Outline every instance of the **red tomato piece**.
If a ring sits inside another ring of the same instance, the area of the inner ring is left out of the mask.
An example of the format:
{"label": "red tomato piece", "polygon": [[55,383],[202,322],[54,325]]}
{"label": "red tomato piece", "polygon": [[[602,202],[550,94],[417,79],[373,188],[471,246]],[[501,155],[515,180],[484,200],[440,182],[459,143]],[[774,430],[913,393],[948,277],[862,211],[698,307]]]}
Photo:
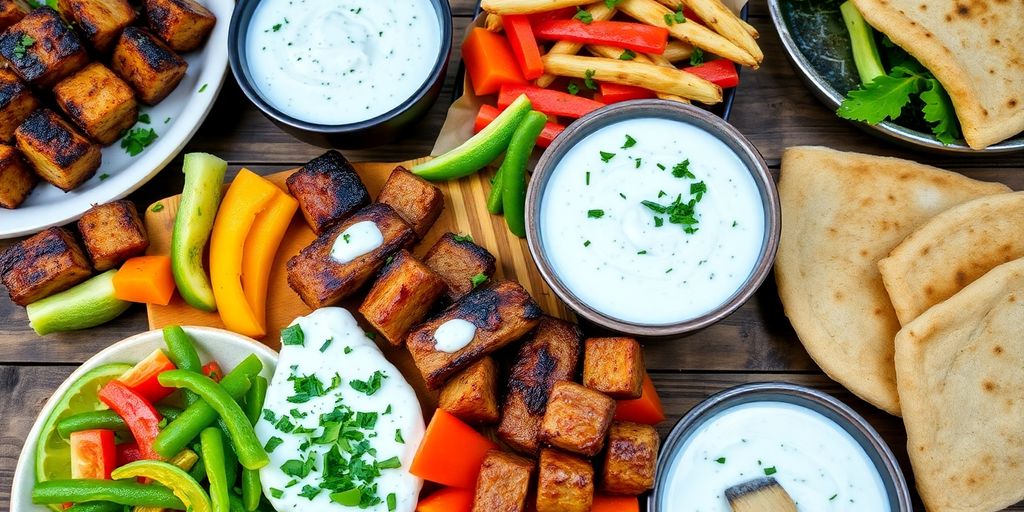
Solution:
{"label": "red tomato piece", "polygon": [[176,369],[173,363],[161,349],[156,349],[148,356],[116,379],[151,403],[157,402],[168,396],[174,389],[161,386],[157,378],[159,374],[165,371]]}
{"label": "red tomato piece", "polygon": [[101,429],[93,429],[74,432],[70,435],[71,454],[70,458],[72,479],[109,479],[112,471],[118,464],[113,430]]}

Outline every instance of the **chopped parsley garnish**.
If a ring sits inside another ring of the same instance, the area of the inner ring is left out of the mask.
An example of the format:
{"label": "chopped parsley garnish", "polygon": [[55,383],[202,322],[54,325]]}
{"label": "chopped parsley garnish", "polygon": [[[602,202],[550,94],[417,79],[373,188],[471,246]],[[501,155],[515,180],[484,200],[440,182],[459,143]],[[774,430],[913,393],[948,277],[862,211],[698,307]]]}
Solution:
{"label": "chopped parsley garnish", "polygon": [[567,86],[567,92],[573,95],[578,95],[579,91],[579,86],[574,82],[570,81]]}
{"label": "chopped parsley garnish", "polygon": [[281,330],[281,339],[283,345],[297,345],[304,346],[304,334],[299,324],[296,324]]}
{"label": "chopped parsley garnish", "polygon": [[590,182],[590,175],[591,175],[590,171],[586,171],[585,174],[585,184],[589,186]]}
{"label": "chopped parsley garnish", "polygon": [[149,114],[147,113],[140,113],[138,117],[138,122],[146,124],[150,124],[151,123],[151,119]]}
{"label": "chopped parsley garnish", "polygon": [[[671,204],[667,206],[657,202],[646,200],[641,202],[641,204],[655,213],[667,216],[669,223],[680,225],[687,234],[691,234],[696,233],[698,229],[696,226],[699,222],[696,216],[695,208],[699,200],[695,197],[684,203],[680,194]],[[656,226],[660,226],[655,219]]]}
{"label": "chopped parsley garnish", "polygon": [[292,459],[287,461],[280,466],[281,470],[285,475],[300,478],[306,478],[314,468],[315,459],[311,457],[304,460]]}
{"label": "chopped parsley garnish", "polygon": [[154,141],[159,137],[153,128],[132,128],[122,139],[120,145],[130,156],[136,156],[139,154]]}
{"label": "chopped parsley garnish", "polygon": [[726,459],[725,457],[721,457],[719,458],[714,461],[720,464],[724,464],[726,463]]}
{"label": "chopped parsley garnish", "polygon": [[586,240],[583,244],[584,247],[589,247],[591,245],[591,241],[590,240]]}
{"label": "chopped parsley garnish", "polygon": [[702,49],[698,47],[694,47],[691,55],[689,61],[691,66],[695,66],[703,64],[705,61],[704,53]]}
{"label": "chopped parsley garnish", "polygon": [[664,219],[662,217],[656,216],[654,218],[654,226],[657,227],[662,227],[664,223]]}
{"label": "chopped parsley garnish", "polygon": [[370,378],[364,381],[362,380],[353,380],[349,383],[352,388],[367,395],[373,395],[380,389],[383,379],[388,378],[385,374],[378,370],[373,373]]}
{"label": "chopped parsley garnish", "polygon": [[320,352],[322,353],[326,351],[333,341],[333,338],[329,338],[323,343],[319,349]]}
{"label": "chopped parsley garnish", "polygon": [[302,490],[299,494],[299,496],[306,498],[310,500],[314,499],[322,490],[322,489],[312,486],[307,484],[303,486]]}
{"label": "chopped parsley garnish", "polygon": [[283,495],[283,490],[275,488],[270,488],[269,491],[273,498],[280,499]]}
{"label": "chopped parsley garnish", "polygon": [[679,178],[686,178],[695,179],[695,175],[689,170],[690,161],[686,159],[681,162],[673,166],[672,173],[674,177]]}
{"label": "chopped parsley garnish", "polygon": [[613,9],[623,0],[604,0],[605,6],[609,9]]}
{"label": "chopped parsley garnish", "polygon": [[198,89],[198,93],[203,93],[207,89],[208,85],[209,84],[205,83]]}
{"label": "chopped parsley garnish", "polygon": [[271,423],[273,423],[277,421],[277,419],[276,415],[272,410],[268,409],[264,409],[263,412],[263,418],[267,421]]}
{"label": "chopped parsley garnish", "polygon": [[395,434],[395,440],[396,442],[404,444],[406,442],[405,441],[401,433],[401,429],[396,429]]}
{"label": "chopped parsley garnish", "polygon": [[271,27],[271,29],[273,32],[277,32],[282,28],[283,24],[281,23],[277,23]]}
{"label": "chopped parsley garnish", "polygon": [[839,494],[833,494],[829,499],[829,501],[832,501],[836,499],[838,495]]}
{"label": "chopped parsley garnish", "polygon": [[389,403],[385,410],[382,414],[385,415],[391,414],[392,410],[392,407]]}
{"label": "chopped parsley garnish", "polygon": [[22,36],[16,41],[14,49],[14,56],[19,59],[24,58],[26,54],[28,49],[35,44],[36,40],[27,34],[22,34]]}
{"label": "chopped parsley garnish", "polygon": [[166,124],[170,122],[172,118],[170,117],[166,117],[164,121],[164,124]]}
{"label": "chopped parsley garnish", "polygon": [[488,280],[488,276],[482,273],[478,273],[472,276],[470,280],[473,288],[475,288],[482,284]]}
{"label": "chopped parsley garnish", "polygon": [[594,81],[594,77],[596,73],[596,71],[592,69],[586,69],[584,75],[584,83],[587,88],[593,90],[599,89]]}
{"label": "chopped parsley garnish", "polygon": [[623,193],[620,192],[619,194],[621,198],[626,199],[627,199],[627,196]]}
{"label": "chopped parsley garnish", "polygon": [[110,177],[111,176],[107,173],[103,173],[99,176],[99,180],[102,181],[104,181]]}
{"label": "chopped parsley garnish", "polygon": [[600,209],[592,209],[587,211],[587,215],[589,219],[590,218],[598,219],[603,217],[605,213],[604,210]]}
{"label": "chopped parsley garnish", "polygon": [[698,202],[703,198],[703,194],[707,192],[707,187],[704,181],[701,181],[690,184],[690,194],[695,196],[695,197]]}
{"label": "chopped parsley garnish", "polygon": [[622,54],[620,54],[619,58],[618,56],[619,60],[631,60],[635,59],[636,55],[637,54],[633,51],[628,49],[625,49]]}
{"label": "chopped parsley garnish", "polygon": [[647,250],[642,250],[637,252],[637,255],[646,255],[648,253]]}
{"label": "chopped parsley garnish", "polygon": [[636,145],[636,141],[633,137],[626,133],[625,137],[625,141],[621,148],[622,149],[627,149],[632,147]]}
{"label": "chopped parsley garnish", "polygon": [[580,21],[585,24],[589,24],[593,22],[592,14],[588,11],[577,6],[577,11],[574,18]]}
{"label": "chopped parsley garnish", "polygon": [[276,436],[272,436],[266,443],[264,447],[267,452],[271,453],[279,446],[283,443],[282,439]]}
{"label": "chopped parsley garnish", "polygon": [[350,243],[351,235],[347,233],[344,233],[342,236],[345,243],[348,244]]}
{"label": "chopped parsley garnish", "polygon": [[274,425],[276,429],[282,432],[286,433],[290,433],[295,430],[295,426],[288,417],[282,416]]}
{"label": "chopped parsley garnish", "polygon": [[348,354],[352,352],[353,350],[351,346],[345,346],[343,350],[344,354]]}
{"label": "chopped parsley garnish", "polygon": [[377,463],[377,467],[383,469],[397,469],[401,467],[401,463],[399,458],[397,456],[393,456],[393,457]]}
{"label": "chopped parsley garnish", "polygon": [[455,234],[457,235],[453,235],[453,240],[457,242],[473,242],[473,239],[471,235],[467,234],[466,235],[460,234]]}
{"label": "chopped parsley garnish", "polygon": [[608,152],[602,151],[599,152],[601,160],[606,163],[616,156],[616,155],[617,154]]}
{"label": "chopped parsley garnish", "polygon": [[164,209],[164,205],[162,203],[158,202],[158,203],[154,204],[150,209],[151,212],[156,213],[161,211]]}
{"label": "chopped parsley garnish", "polygon": [[288,378],[293,382],[293,389],[295,394],[287,398],[287,401],[291,403],[303,403],[307,402],[313,398],[324,396],[326,392],[322,383],[315,375],[301,376],[294,375]]}
{"label": "chopped parsley garnish", "polygon": [[634,159],[635,163],[635,168],[639,169],[641,167],[642,163],[642,159],[640,158],[636,158]]}
{"label": "chopped parsley garnish", "polygon": [[768,467],[764,468],[764,475],[769,476],[777,473],[777,470],[775,466],[770,466],[772,467]]}
{"label": "chopped parsley garnish", "polygon": [[389,512],[394,512],[397,508],[397,497],[395,493],[389,493],[386,498],[386,502]]}

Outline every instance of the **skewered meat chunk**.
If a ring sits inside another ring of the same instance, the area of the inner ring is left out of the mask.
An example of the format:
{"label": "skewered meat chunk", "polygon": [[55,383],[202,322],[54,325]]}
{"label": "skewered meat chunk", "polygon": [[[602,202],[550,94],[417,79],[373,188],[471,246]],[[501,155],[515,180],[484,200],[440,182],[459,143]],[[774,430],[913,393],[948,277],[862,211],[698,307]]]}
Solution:
{"label": "skewered meat chunk", "polygon": [[541,421],[545,412],[550,391],[556,382],[572,380],[578,367],[582,338],[581,332],[575,324],[544,315],[532,333],[530,338],[521,344],[508,378],[507,393],[502,410],[502,417],[497,432],[498,436],[515,450],[533,455],[539,451],[538,435]]}
{"label": "skewered meat chunk", "polygon": [[405,250],[401,250],[394,257],[374,283],[359,309],[364,318],[393,345],[401,345],[410,329],[425,318],[435,303],[444,293],[446,286],[441,278]]}
{"label": "skewered meat chunk", "polygon": [[609,431],[608,446],[604,459],[601,487],[603,491],[612,494],[639,495],[653,488],[659,444],[658,432],[652,426],[628,422],[614,422]]}
{"label": "skewered meat chunk", "polygon": [[95,269],[101,272],[115,267],[130,258],[144,253],[148,247],[149,242],[145,228],[133,203],[126,200],[120,200],[94,206],[83,215],[78,222],[78,228],[88,253]]}
{"label": "skewered meat chunk", "polygon": [[11,146],[0,144],[0,207],[11,209],[16,208],[28,197],[37,181],[37,176],[30,170],[17,149]]}
{"label": "skewered meat chunk", "polygon": [[20,80],[15,73],[7,69],[0,68],[0,142],[7,142],[12,140],[16,129],[30,113],[40,106],[40,102],[33,94],[28,86]]}
{"label": "skewered meat chunk", "polygon": [[441,213],[444,206],[444,199],[441,191],[438,187],[408,171],[403,167],[399,166],[394,169],[380,192],[377,201],[392,206],[413,228],[419,238],[423,237],[429,230]]}
{"label": "skewered meat chunk", "polygon": [[134,89],[140,102],[147,105],[155,105],[168,96],[177,86],[185,75],[188,66],[187,62],[178,55],[165,44],[150,33],[136,27],[128,27],[122,33],[114,49],[110,67]]}
{"label": "skewered meat chunk", "polygon": [[424,263],[442,277],[448,285],[447,296],[452,301],[458,300],[473,290],[478,283],[474,283],[474,277],[479,276],[490,278],[495,273],[495,258],[485,249],[475,244],[470,237],[446,233],[431,247],[424,257]]}
{"label": "skewered meat chunk", "polygon": [[481,467],[476,486],[473,504],[471,512],[521,512],[525,510],[530,481],[534,468],[534,461],[496,450],[491,450],[487,455]]}
{"label": "skewered meat chunk", "polygon": [[539,462],[536,507],[537,512],[587,512],[591,509],[594,493],[594,471],[590,461],[554,449],[546,448],[541,451]]}
{"label": "skewered meat chunk", "polygon": [[136,18],[136,12],[130,3],[126,0],[58,0],[58,8],[65,17],[76,24],[85,38],[98,53],[105,54],[111,49],[124,29],[132,24]]}
{"label": "skewered meat chunk", "polygon": [[568,451],[590,457],[600,452],[613,417],[615,408],[615,401],[606,395],[569,381],[561,381],[554,384],[541,425],[539,437],[541,441]]}
{"label": "skewered meat chunk", "polygon": [[344,221],[354,213],[370,203],[370,196],[359,176],[348,160],[338,151],[331,150],[305,164],[300,170],[289,176],[286,182],[289,191],[297,200],[304,218],[315,233],[321,234],[340,222]]}
{"label": "skewered meat chunk", "polygon": [[0,35],[0,55],[22,80],[40,88],[48,88],[85,66],[89,60],[86,50],[78,36],[60,17],[58,13],[49,7],[40,7],[30,12]]}
{"label": "skewered meat chunk", "polygon": [[110,145],[119,139],[123,133],[134,125],[138,117],[138,107],[131,87],[110,70],[98,62],[94,62],[57,84],[54,88],[56,102],[75,124],[84,131],[94,140],[104,145]]}
{"label": "skewered meat chunk", "polygon": [[46,108],[40,108],[31,113],[15,132],[17,146],[38,175],[50,183],[65,191],[73,190],[94,174],[101,164],[100,146],[92,142],[56,113]]}
{"label": "skewered meat chunk", "polygon": [[499,415],[497,396],[497,375],[498,369],[494,359],[488,356],[483,358],[456,375],[442,388],[439,399],[439,408],[451,413],[465,422],[480,424],[489,424],[497,422]]}
{"label": "skewered meat chunk", "polygon": [[[367,206],[342,223],[322,234],[287,263],[288,283],[309,307],[314,309],[332,305],[360,290],[385,263],[387,257],[396,251],[409,245],[415,239],[412,230],[389,206],[377,203]],[[382,241],[377,247],[348,261],[340,261],[331,255],[335,245],[348,243],[346,230],[362,222],[372,223],[380,233]]]}
{"label": "skewered meat chunk", "polygon": [[[453,375],[479,359],[515,341],[535,327],[542,314],[541,309],[520,284],[510,281],[505,281],[475,290],[452,305],[444,311],[423,323],[408,335],[407,344],[414,361],[423,376],[428,388],[435,389],[440,387]],[[475,328],[471,340],[462,348],[449,352],[438,350],[435,334],[442,325],[452,320],[460,320],[470,323]]]}
{"label": "skewered meat chunk", "polygon": [[644,369],[642,350],[636,339],[625,337],[610,337],[608,338],[589,338],[585,342],[583,373],[583,385],[606,394],[616,399],[638,399],[641,394]]}
{"label": "skewered meat chunk", "polygon": [[19,21],[31,10],[31,6],[24,0],[0,0],[0,33]]}
{"label": "skewered meat chunk", "polygon": [[194,50],[201,46],[213,29],[216,22],[216,16],[205,7],[194,0],[146,0],[145,5],[148,21],[148,25],[152,32],[162,39],[174,50],[178,52],[186,52]]}
{"label": "skewered meat chunk", "polygon": [[83,281],[91,275],[91,266],[81,247],[70,232],[60,227],[51,227],[10,247],[0,254],[0,277],[10,296],[12,302],[24,306],[53,294],[67,289]]}

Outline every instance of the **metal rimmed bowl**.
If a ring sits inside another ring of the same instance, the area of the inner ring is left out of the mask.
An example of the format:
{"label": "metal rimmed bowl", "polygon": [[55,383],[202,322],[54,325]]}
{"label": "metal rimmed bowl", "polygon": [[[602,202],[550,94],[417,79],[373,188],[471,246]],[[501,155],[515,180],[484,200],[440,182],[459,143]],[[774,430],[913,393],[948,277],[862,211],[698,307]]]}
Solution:
{"label": "metal rimmed bowl", "polygon": [[260,109],[263,114],[281,129],[302,141],[323,147],[350,149],[364,148],[384,144],[395,140],[411,125],[422,118],[438,98],[446,75],[452,43],[452,16],[448,0],[427,0],[434,8],[440,24],[440,47],[434,64],[427,78],[412,95],[392,110],[370,119],[353,123],[333,125],[312,123],[295,118],[283,112],[266,100],[253,80],[248,61],[246,46],[250,23],[260,0],[240,0],[235,7],[231,20],[228,37],[229,60],[232,72],[245,95]]}
{"label": "metal rimmed bowl", "polygon": [[[768,0],[771,16],[789,60],[802,80],[816,97],[833,111],[837,109],[848,91],[856,89],[860,83],[852,55],[850,40],[842,19],[837,3],[808,0]],[[890,121],[885,121],[875,125],[859,122],[852,123],[867,133],[913,148],[948,154],[998,154],[1024,150],[1024,133],[981,150],[972,149],[961,139],[948,146],[936,140],[932,134],[905,127]]]}
{"label": "metal rimmed bowl", "polygon": [[648,500],[648,512],[668,512],[672,510],[671,504],[664,503],[666,492],[671,484],[669,480],[673,458],[678,455],[687,441],[701,425],[719,413],[740,405],[757,402],[783,402],[803,407],[818,413],[832,421],[849,434],[863,449],[880,475],[893,512],[912,512],[912,506],[909,489],[900,467],[894,455],[875,429],[862,417],[846,405],[830,395],[810,388],[786,383],[753,383],[738,386],[713,395],[689,411],[673,428],[665,442],[657,463],[658,468],[653,491]]}
{"label": "metal rimmed bowl", "polygon": [[[768,168],[758,151],[740,132],[713,113],[691,105],[671,101],[651,99],[623,102],[597,110],[579,119],[562,132],[543,154],[534,170],[527,193],[526,208],[527,239],[531,255],[545,281],[560,299],[579,315],[604,328],[634,336],[647,337],[669,337],[695,332],[719,321],[731,314],[749,299],[759,287],[770,272],[777,251],[781,225],[778,193]],[[579,142],[600,129],[615,123],[636,118],[661,118],[692,125],[714,136],[734,152],[749,172],[758,190],[764,210],[764,230],[762,246],[755,266],[743,284],[723,304],[700,316],[688,320],[666,324],[648,324],[628,322],[613,317],[591,307],[578,297],[561,279],[549,261],[543,241],[540,217],[545,188],[562,158]]]}

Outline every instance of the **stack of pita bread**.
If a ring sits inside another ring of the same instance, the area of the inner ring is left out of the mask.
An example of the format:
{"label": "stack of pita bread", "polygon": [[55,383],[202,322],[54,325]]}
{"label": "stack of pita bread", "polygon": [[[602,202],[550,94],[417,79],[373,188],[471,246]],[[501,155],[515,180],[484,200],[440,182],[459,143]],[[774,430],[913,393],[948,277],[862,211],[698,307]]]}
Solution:
{"label": "stack of pita bread", "polygon": [[837,151],[820,147],[794,147],[784,153],[779,185],[783,225],[775,275],[784,308],[805,348],[828,375],[865,400],[904,419],[908,434],[908,447],[919,490],[929,512],[993,512],[1024,500],[1024,192],[1014,193],[1002,184],[976,181],[948,171],[903,160]]}

